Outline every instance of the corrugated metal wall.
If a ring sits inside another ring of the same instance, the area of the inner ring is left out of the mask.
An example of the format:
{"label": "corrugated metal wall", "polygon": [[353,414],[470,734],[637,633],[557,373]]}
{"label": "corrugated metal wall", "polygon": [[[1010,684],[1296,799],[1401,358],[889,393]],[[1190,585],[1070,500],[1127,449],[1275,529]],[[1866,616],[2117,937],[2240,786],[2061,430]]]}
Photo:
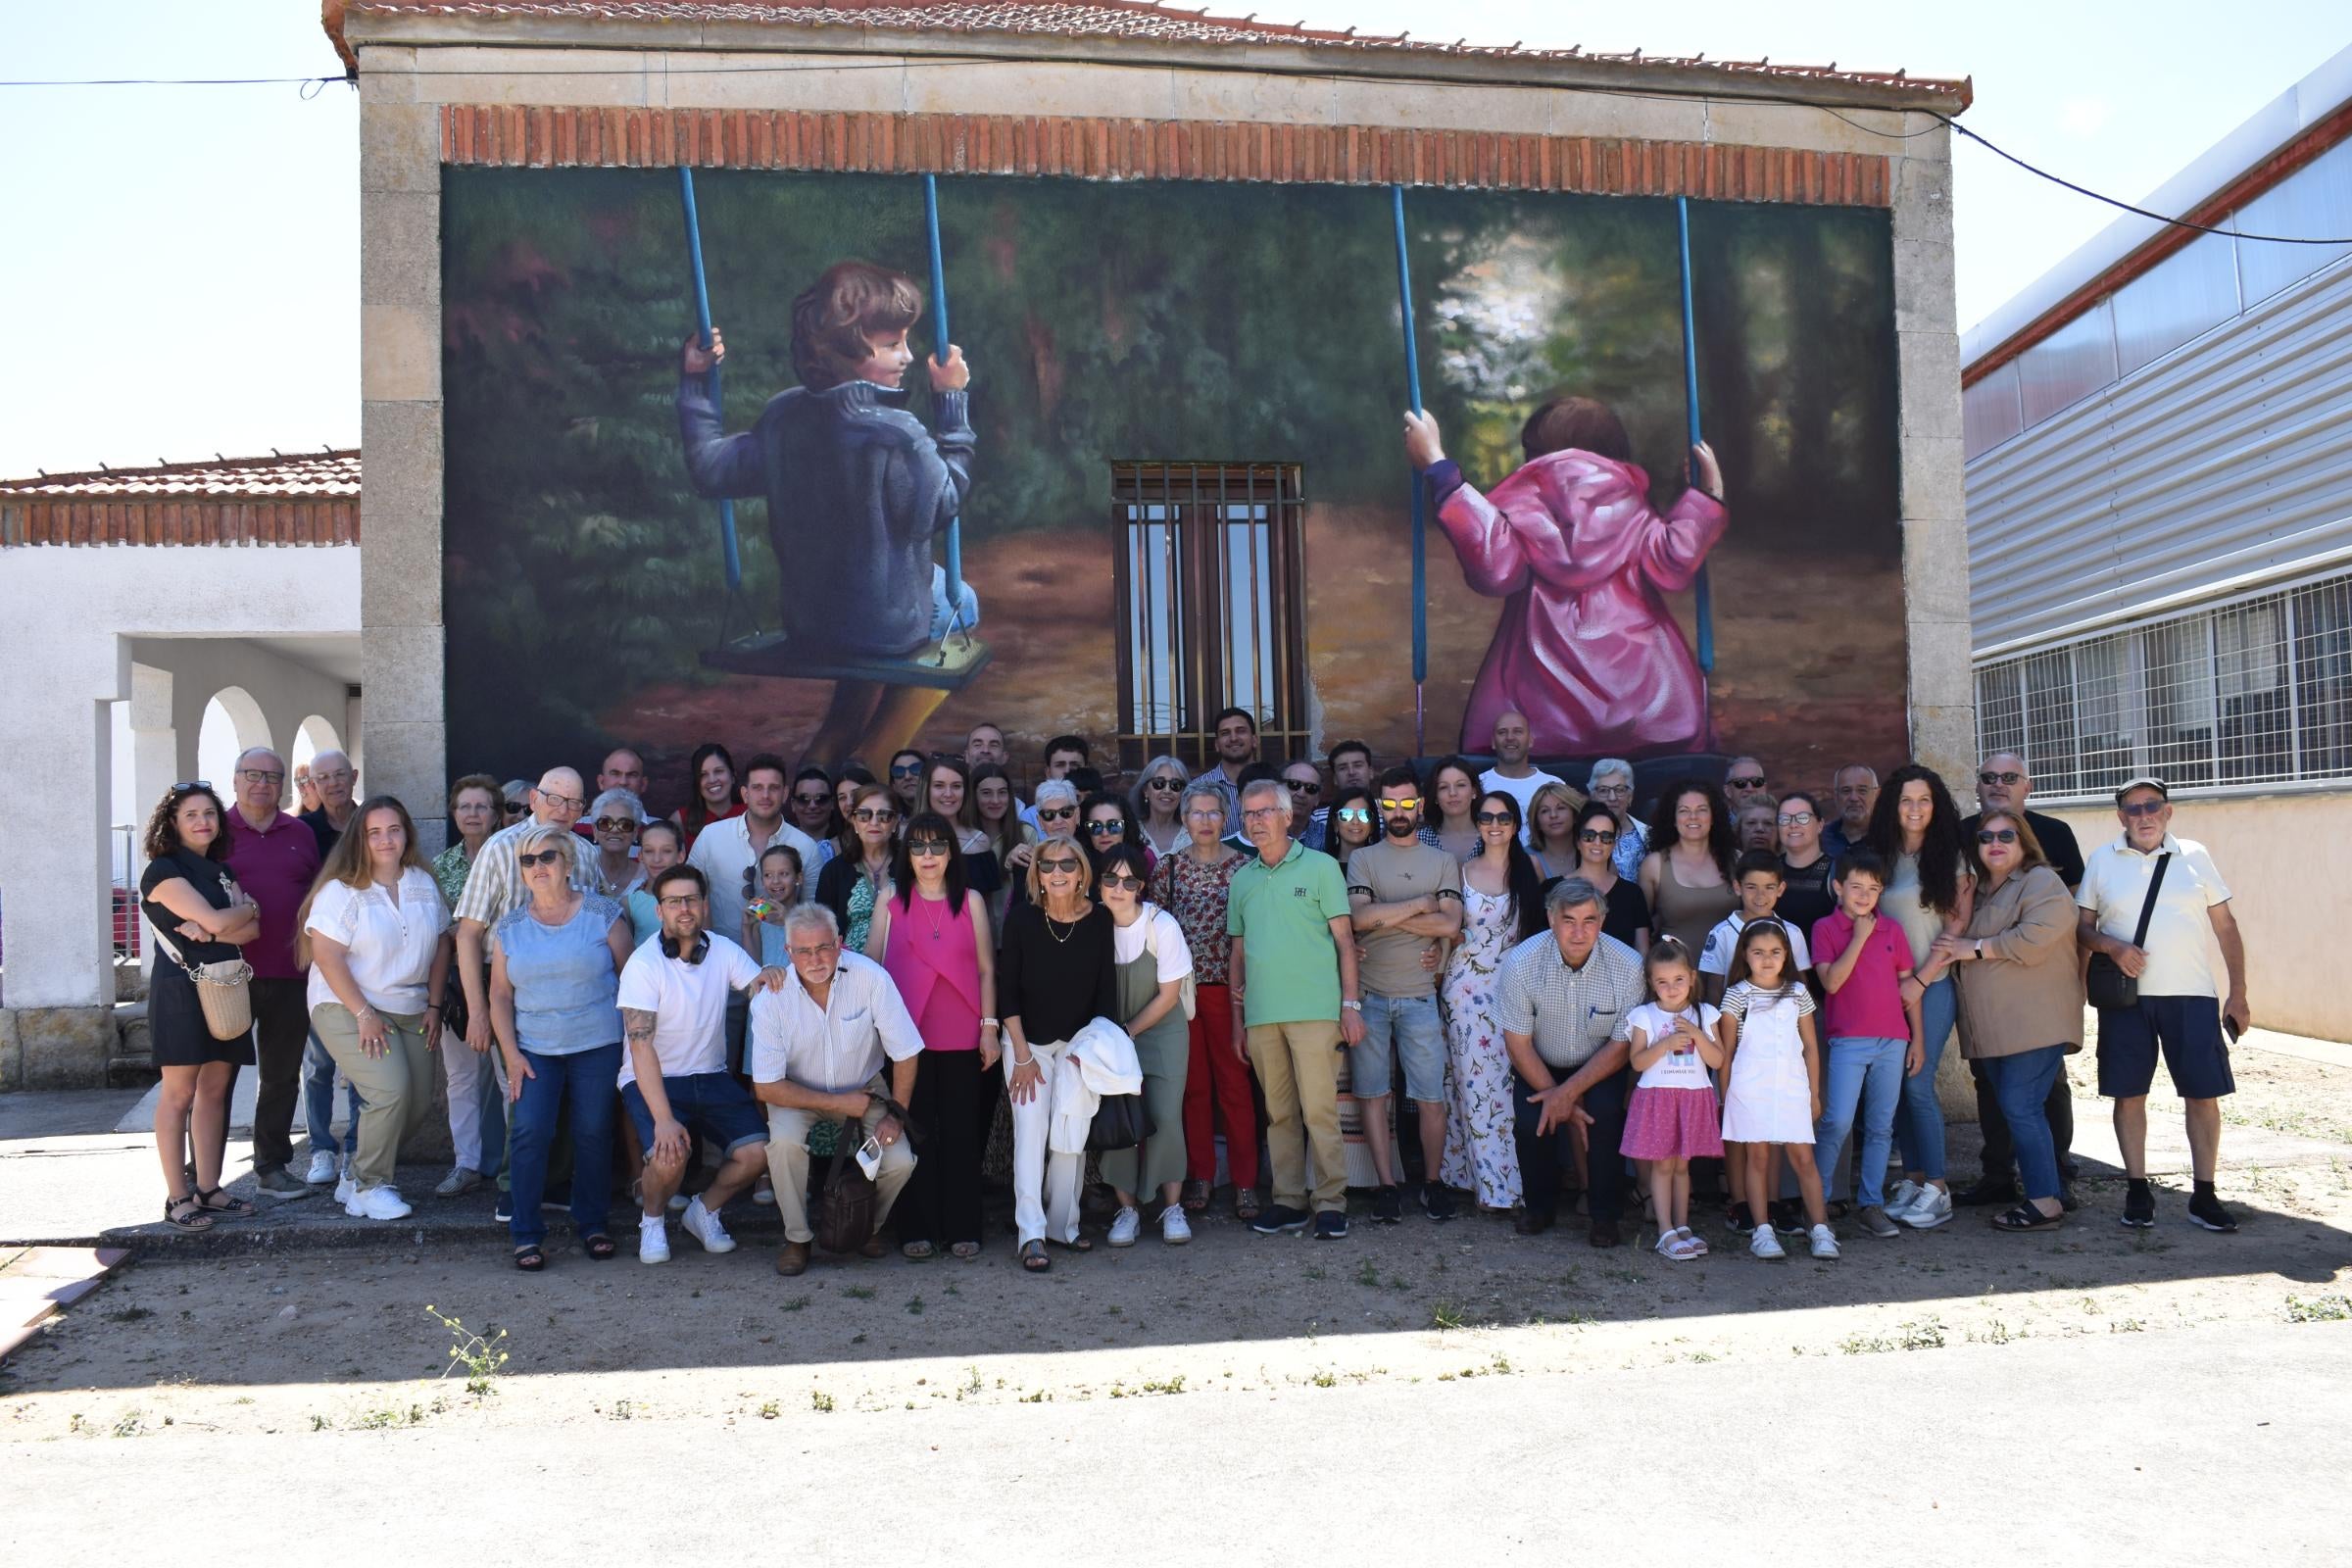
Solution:
{"label": "corrugated metal wall", "polygon": [[2195,340],[1967,463],[1974,645],[1979,653],[2066,631],[2255,574],[2297,569],[2352,549],[2352,267],[2335,266],[2266,300]]}

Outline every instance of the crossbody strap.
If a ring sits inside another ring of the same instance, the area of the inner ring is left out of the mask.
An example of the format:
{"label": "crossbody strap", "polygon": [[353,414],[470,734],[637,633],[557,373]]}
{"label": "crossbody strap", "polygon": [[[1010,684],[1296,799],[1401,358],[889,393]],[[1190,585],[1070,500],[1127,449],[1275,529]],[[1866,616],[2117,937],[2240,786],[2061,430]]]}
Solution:
{"label": "crossbody strap", "polygon": [[2139,915],[2132,942],[2133,947],[2143,949],[2154,906],[2172,856],[2172,852],[2165,852],[2159,858]]}

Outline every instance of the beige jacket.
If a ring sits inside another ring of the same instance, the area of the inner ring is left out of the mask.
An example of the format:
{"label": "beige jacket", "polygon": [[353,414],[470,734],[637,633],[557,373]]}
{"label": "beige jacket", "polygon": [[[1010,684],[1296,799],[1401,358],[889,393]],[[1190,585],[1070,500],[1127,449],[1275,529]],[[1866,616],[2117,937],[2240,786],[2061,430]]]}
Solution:
{"label": "beige jacket", "polygon": [[2011,875],[1997,890],[1978,889],[1974,913],[1964,935],[1984,941],[1982,956],[1955,964],[1962,1054],[1970,1060],[2003,1056],[2059,1044],[2076,1053],[2082,1048],[2083,996],[2077,944],[2077,913],[2074,900],[2057,874],[2043,865]]}

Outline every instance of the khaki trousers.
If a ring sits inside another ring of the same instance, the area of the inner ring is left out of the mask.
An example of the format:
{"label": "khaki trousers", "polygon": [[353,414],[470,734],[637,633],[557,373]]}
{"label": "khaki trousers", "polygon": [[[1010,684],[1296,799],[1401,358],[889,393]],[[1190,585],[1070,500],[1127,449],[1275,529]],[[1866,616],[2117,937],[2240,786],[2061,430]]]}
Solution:
{"label": "khaki trousers", "polygon": [[385,1031],[387,1049],[382,1056],[372,1056],[361,1048],[357,1018],[340,1004],[328,1003],[312,1009],[312,1027],[340,1071],[361,1097],[362,1110],[355,1137],[352,1172],[356,1188],[363,1192],[393,1183],[401,1145],[420,1130],[430,1110],[441,1066],[423,1031],[421,1014],[403,1015],[379,1012]]}
{"label": "khaki trousers", "polygon": [[1272,1167],[1272,1202],[1298,1210],[1308,1208],[1306,1158],[1311,1152],[1315,1178],[1311,1196],[1315,1211],[1346,1212],[1347,1161],[1337,1103],[1337,1066],[1343,1032],[1337,1019],[1251,1025],[1247,1030],[1248,1052],[1263,1092],[1268,1119],[1267,1140]]}
{"label": "khaki trousers", "polygon": [[[768,1130],[767,1160],[776,1203],[788,1241],[805,1245],[814,1240],[808,1212],[809,1155],[807,1147],[808,1134],[817,1121],[838,1119],[805,1109],[767,1105]],[[876,1234],[881,1229],[913,1171],[916,1158],[904,1132],[897,1142],[883,1147],[880,1167],[874,1179],[877,1190]],[[887,1114],[878,1100],[868,1107],[857,1140],[861,1143]],[[866,1088],[877,1098],[889,1092],[885,1078],[878,1074]]]}

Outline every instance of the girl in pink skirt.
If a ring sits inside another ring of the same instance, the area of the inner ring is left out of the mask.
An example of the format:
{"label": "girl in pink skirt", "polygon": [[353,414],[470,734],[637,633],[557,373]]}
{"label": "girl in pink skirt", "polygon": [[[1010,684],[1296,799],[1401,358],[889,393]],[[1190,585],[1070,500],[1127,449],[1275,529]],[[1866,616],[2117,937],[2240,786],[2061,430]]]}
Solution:
{"label": "girl in pink skirt", "polygon": [[1632,1010],[1627,1019],[1632,1067],[1642,1074],[1630,1100],[1621,1150],[1623,1156],[1647,1161],[1648,1180],[1659,1236],[1656,1250],[1672,1261],[1686,1261],[1704,1255],[1709,1249],[1689,1227],[1690,1159],[1723,1155],[1718,1107],[1709,1070],[1723,1065],[1726,1053],[1717,1037],[1718,1009],[1697,1000],[1697,973],[1690,951],[1675,937],[1661,937],[1649,947],[1644,965],[1648,1000]]}

